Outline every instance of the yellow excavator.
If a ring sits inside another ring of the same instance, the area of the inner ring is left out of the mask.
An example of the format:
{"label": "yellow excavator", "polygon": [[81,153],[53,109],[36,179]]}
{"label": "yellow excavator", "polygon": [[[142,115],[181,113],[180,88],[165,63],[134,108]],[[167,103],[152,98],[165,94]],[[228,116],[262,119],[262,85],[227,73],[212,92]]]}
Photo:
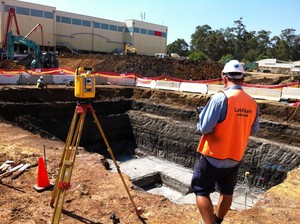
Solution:
{"label": "yellow excavator", "polygon": [[132,55],[136,54],[136,48],[132,46],[129,44],[125,44],[124,55]]}

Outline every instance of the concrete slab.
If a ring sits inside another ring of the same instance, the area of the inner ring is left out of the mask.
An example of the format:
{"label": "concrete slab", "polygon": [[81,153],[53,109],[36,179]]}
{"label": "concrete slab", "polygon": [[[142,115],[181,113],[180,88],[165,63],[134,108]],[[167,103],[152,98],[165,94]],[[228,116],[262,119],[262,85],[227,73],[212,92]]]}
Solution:
{"label": "concrete slab", "polygon": [[224,90],[224,85],[220,85],[210,84],[209,86],[208,84],[208,89],[207,94],[212,95],[216,93],[221,90]]}
{"label": "concrete slab", "polygon": [[263,99],[267,100],[280,101],[281,97],[281,91],[280,89],[276,89],[260,88],[247,87],[243,86],[244,91],[254,98],[257,99]]}
{"label": "concrete slab", "polygon": [[0,83],[3,84],[17,84],[20,78],[20,76],[18,75],[9,75],[1,74],[0,77]]}
{"label": "concrete slab", "polygon": [[149,80],[141,78],[136,78],[136,81],[135,86],[140,87],[142,87],[151,88],[151,89],[155,88],[156,82],[155,80]]}
{"label": "concrete slab", "polygon": [[[149,193],[162,195],[175,203],[180,204],[195,204],[195,197],[194,193],[188,192],[182,193],[187,190],[184,190],[190,188],[191,179],[193,174],[193,170],[183,167],[179,165],[166,160],[161,159],[153,156],[147,156],[143,157],[136,157],[133,159],[127,160],[123,162],[122,161],[118,161],[121,171],[130,177],[132,182],[133,182],[144,177],[153,175],[159,172],[161,176],[164,176],[170,178],[176,182],[177,186],[179,182],[185,189],[181,192],[172,188],[169,184],[167,186],[163,181],[162,185],[156,184],[156,186],[145,191],[149,192]],[[252,207],[260,198],[264,192],[254,188],[250,190],[242,185],[237,185],[235,190],[233,202],[231,208],[234,209],[243,209]],[[215,193],[211,194],[211,198],[214,205],[217,205],[219,195],[216,191]],[[117,172],[112,161],[109,161],[113,172]]]}
{"label": "concrete slab", "polygon": [[70,81],[74,81],[75,78],[74,75],[52,75],[54,84],[66,84],[70,82]]}
{"label": "concrete slab", "polygon": [[181,82],[180,85],[179,91],[191,92],[198,93],[207,94],[208,88],[207,84],[197,83],[189,83]]}
{"label": "concrete slab", "polygon": [[179,91],[180,83],[180,82],[169,81],[157,80],[156,79],[156,83],[155,88],[158,89],[163,89],[168,90]]}
{"label": "concrete slab", "polygon": [[300,88],[293,88],[287,87],[283,87],[282,92],[281,99],[295,99],[300,100]]}
{"label": "concrete slab", "polygon": [[[107,83],[111,83],[109,84],[113,85],[130,86],[134,86],[135,84],[135,79],[133,78],[123,77],[123,78],[118,76],[116,77],[107,77]],[[122,77],[122,74],[121,75]]]}

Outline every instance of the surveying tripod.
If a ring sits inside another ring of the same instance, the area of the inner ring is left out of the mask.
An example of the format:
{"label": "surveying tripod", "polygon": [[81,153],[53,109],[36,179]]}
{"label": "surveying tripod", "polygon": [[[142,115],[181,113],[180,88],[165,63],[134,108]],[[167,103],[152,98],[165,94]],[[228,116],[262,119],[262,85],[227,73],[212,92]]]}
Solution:
{"label": "surveying tripod", "polygon": [[70,181],[78,148],[80,141],[87,111],[90,111],[97,126],[101,134],[106,145],[108,151],[116,167],[117,171],[120,176],[128,195],[136,213],[139,216],[142,212],[140,206],[138,209],[136,206],[125,182],[115,158],[106,138],[102,128],[98,120],[94,110],[90,102],[78,102],[75,110],[71,125],[69,130],[64,149],[63,154],[61,158],[59,171],[56,179],[54,188],[52,193],[52,197],[50,202],[50,206],[54,207],[54,211],[51,224],[58,224],[59,222],[63,207],[64,200],[66,192],[70,187]]}

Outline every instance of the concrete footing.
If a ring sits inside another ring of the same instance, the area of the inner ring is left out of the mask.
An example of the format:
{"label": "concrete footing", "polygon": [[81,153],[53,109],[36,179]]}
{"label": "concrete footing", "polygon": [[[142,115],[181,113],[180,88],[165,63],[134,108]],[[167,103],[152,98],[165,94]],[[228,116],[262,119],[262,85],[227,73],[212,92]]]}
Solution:
{"label": "concrete footing", "polygon": [[[118,162],[122,172],[129,176],[131,180],[137,187],[150,193],[162,195],[177,204],[195,204],[195,196],[190,187],[191,179],[193,174],[193,170],[181,166],[153,156],[146,156],[144,157],[136,157],[122,162]],[[238,210],[252,207],[260,198],[264,192],[261,190],[242,185],[237,185],[235,190],[234,197],[231,209],[236,209]],[[219,194],[216,192],[210,195],[214,205],[217,205]],[[116,167],[111,163],[112,172],[116,172]]]}

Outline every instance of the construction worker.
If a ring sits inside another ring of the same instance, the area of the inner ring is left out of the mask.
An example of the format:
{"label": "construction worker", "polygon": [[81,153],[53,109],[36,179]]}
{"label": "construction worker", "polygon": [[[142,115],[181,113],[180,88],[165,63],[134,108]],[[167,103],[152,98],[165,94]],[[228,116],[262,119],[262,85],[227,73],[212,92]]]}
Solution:
{"label": "construction worker", "polygon": [[37,83],[36,87],[42,89],[46,89],[47,88],[47,84],[44,83],[43,78],[44,80],[43,76],[39,76],[41,77],[37,80]]}
{"label": "construction worker", "polygon": [[[225,90],[219,92],[214,95],[200,113],[197,123],[197,132],[203,133],[197,149],[199,159],[195,168],[192,179],[192,188],[196,196],[196,203],[205,224],[217,224],[221,223],[230,208],[232,201],[234,188],[237,182],[238,168],[243,156],[248,142],[249,136],[257,133],[259,129],[259,122],[258,120],[259,108],[255,100],[242,90],[242,85],[244,78],[244,71],[243,66],[238,60],[232,60],[225,64],[221,74],[224,84]],[[216,190],[220,193],[219,201],[215,213],[210,196],[210,194]]]}

